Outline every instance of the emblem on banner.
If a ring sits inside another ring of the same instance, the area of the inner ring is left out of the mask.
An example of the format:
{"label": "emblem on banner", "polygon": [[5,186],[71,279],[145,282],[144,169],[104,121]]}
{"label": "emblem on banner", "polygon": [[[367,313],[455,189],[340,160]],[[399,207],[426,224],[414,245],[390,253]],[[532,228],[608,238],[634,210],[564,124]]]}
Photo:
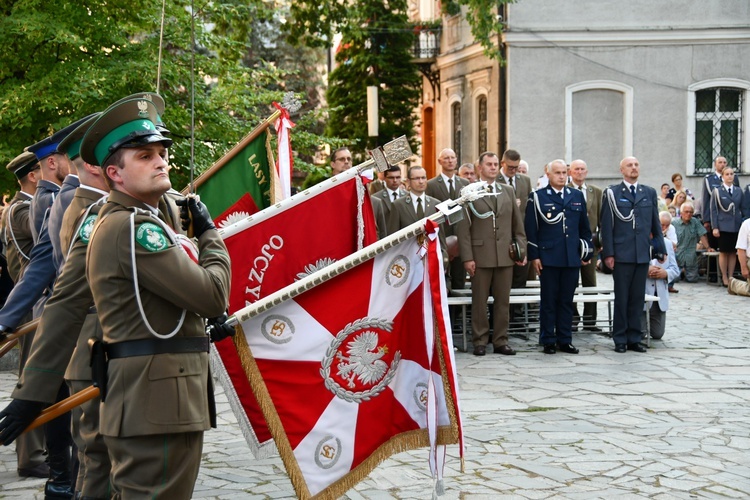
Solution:
{"label": "emblem on banner", "polygon": [[413,398],[417,405],[422,411],[426,411],[428,399],[428,389],[427,384],[421,382],[416,384],[413,393]]}
{"label": "emblem on banner", "polygon": [[289,318],[279,315],[270,315],[264,319],[261,325],[261,331],[264,337],[271,342],[277,344],[284,344],[290,342],[295,332],[295,328],[294,325]]}
{"label": "emblem on banner", "polygon": [[219,223],[219,228],[225,228],[236,223],[241,221],[249,217],[251,215],[247,212],[243,211],[237,211],[239,212],[234,212],[230,214]]}
{"label": "emblem on banner", "polygon": [[387,268],[385,279],[387,284],[395,288],[402,286],[408,280],[410,272],[410,261],[405,255],[398,255],[392,259]]}
{"label": "emblem on banner", "polygon": [[299,280],[303,279],[312,274],[336,262],[336,260],[332,258],[324,257],[326,258],[318,259],[314,264],[309,264],[304,267],[304,271],[297,274],[296,277]]}
{"label": "emblem on banner", "polygon": [[318,444],[315,451],[315,462],[321,469],[328,469],[334,466],[340,457],[341,451],[341,441],[337,437],[330,435],[326,435]]}
{"label": "emblem on banner", "polygon": [[[391,352],[386,342],[381,339],[381,335],[387,339],[392,329],[392,321],[372,318],[363,318],[348,325],[338,333],[326,352],[320,372],[325,381],[326,388],[338,397],[347,401],[357,403],[368,400],[380,394],[394,377],[401,358],[400,351]],[[335,362],[335,373],[331,372]]]}

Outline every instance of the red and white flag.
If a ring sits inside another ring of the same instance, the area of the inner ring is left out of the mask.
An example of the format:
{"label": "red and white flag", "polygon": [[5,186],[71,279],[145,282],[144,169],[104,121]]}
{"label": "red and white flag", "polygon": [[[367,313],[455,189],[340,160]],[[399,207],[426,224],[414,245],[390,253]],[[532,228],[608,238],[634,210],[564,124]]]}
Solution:
{"label": "red and white flag", "polygon": [[[233,313],[279,290],[301,278],[337,261],[376,241],[377,236],[371,204],[360,176],[352,169],[278,204],[238,221],[233,215],[226,221],[234,224],[222,226],[220,230],[232,261],[232,279],[229,313]],[[212,357],[212,370],[220,376],[230,403],[253,454],[257,457],[270,456],[274,450],[273,441],[241,363],[241,357],[233,343],[227,341],[213,344],[218,355]]]}
{"label": "red and white flag", "polygon": [[[342,494],[391,454],[418,447],[431,446],[430,462],[435,478],[440,478],[444,454],[439,446],[462,441],[453,351],[445,301],[441,258],[437,238],[410,238],[364,262],[315,287],[250,319],[238,313],[242,329],[235,337],[235,343],[298,496],[334,498]],[[358,254],[368,255],[372,246]]]}
{"label": "red and white flag", "polygon": [[288,110],[274,101],[273,104],[280,113],[280,117],[276,121],[275,126],[277,133],[278,154],[276,164],[276,174],[278,181],[275,187],[275,202],[278,202],[291,196],[291,175],[293,168],[293,157],[291,143],[290,131],[295,125],[291,120]]}

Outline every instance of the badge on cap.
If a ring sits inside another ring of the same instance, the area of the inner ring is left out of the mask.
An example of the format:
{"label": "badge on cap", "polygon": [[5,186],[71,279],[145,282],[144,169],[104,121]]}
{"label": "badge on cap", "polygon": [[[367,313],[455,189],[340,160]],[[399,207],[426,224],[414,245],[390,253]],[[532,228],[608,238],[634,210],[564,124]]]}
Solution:
{"label": "badge on cap", "polygon": [[90,240],[94,225],[97,219],[97,215],[89,215],[84,221],[81,226],[78,232],[79,239],[85,244],[88,244]]}
{"label": "badge on cap", "polygon": [[148,112],[148,103],[146,100],[142,100],[138,102],[139,113],[138,113],[140,117],[148,118]]}
{"label": "badge on cap", "polygon": [[162,228],[152,223],[147,222],[140,225],[136,233],[136,241],[147,250],[150,252],[156,252],[164,250],[169,247],[169,242]]}

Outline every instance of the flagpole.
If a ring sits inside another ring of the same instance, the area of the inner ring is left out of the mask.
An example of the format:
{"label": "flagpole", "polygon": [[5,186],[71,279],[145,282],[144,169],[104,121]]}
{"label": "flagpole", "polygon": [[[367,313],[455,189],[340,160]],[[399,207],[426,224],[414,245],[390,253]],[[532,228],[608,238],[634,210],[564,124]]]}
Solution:
{"label": "flagpole", "polygon": [[226,238],[243,231],[249,227],[267,219],[308,200],[309,198],[334,187],[376,165],[379,171],[384,171],[388,164],[394,165],[412,156],[412,152],[405,136],[401,136],[386,144],[382,148],[381,156],[385,159],[380,161],[372,158],[338,174],[295,195],[260,211],[227,227],[219,229],[221,237]]}
{"label": "flagpole", "polygon": [[462,196],[456,200],[449,200],[437,206],[440,211],[401,230],[312,274],[267,296],[261,300],[235,312],[226,322],[232,326],[247,320],[301,294],[306,291],[327,281],[351,269],[408,239],[421,235],[425,233],[425,221],[430,220],[438,224],[443,222],[445,218],[462,210],[463,205],[489,194],[486,190],[486,182],[472,184],[462,190]]}

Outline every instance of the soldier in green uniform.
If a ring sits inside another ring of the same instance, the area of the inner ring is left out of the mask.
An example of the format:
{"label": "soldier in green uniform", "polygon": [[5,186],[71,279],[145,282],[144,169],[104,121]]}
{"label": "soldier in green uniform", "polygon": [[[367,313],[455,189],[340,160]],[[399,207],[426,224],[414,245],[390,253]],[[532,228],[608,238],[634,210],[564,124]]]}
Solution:
{"label": "soldier in green uniform", "polygon": [[226,249],[204,206],[193,198],[185,206],[192,218],[194,234],[198,241],[197,263],[181,246],[174,232],[159,216],[159,200],[171,187],[167,172],[166,149],[172,143],[155,129],[156,109],[150,101],[136,99],[113,106],[95,122],[84,138],[81,151],[84,161],[101,165],[112,191],[100,213],[89,242],[86,271],[101,324],[109,362],[106,395],[100,409],[100,431],[108,448],[112,467],[113,492],[115,497],[137,497],[190,498],[200,465],[204,431],[214,424],[213,390],[208,369],[208,341],[203,318],[221,316],[227,308],[230,279],[230,263]]}
{"label": "soldier in green uniform", "polygon": [[[29,261],[29,257],[34,243],[29,218],[30,203],[36,190],[36,184],[41,179],[38,161],[34,153],[27,151],[17,156],[7,165],[7,169],[17,177],[20,189],[5,209],[0,226],[0,235],[5,253],[9,274],[14,283],[18,282]],[[49,469],[45,462],[44,449],[44,429],[38,428],[19,438],[16,444],[18,471],[20,477],[38,477],[45,478],[49,476]],[[28,314],[24,321],[30,320],[32,314]],[[28,353],[21,358],[25,360]]]}

